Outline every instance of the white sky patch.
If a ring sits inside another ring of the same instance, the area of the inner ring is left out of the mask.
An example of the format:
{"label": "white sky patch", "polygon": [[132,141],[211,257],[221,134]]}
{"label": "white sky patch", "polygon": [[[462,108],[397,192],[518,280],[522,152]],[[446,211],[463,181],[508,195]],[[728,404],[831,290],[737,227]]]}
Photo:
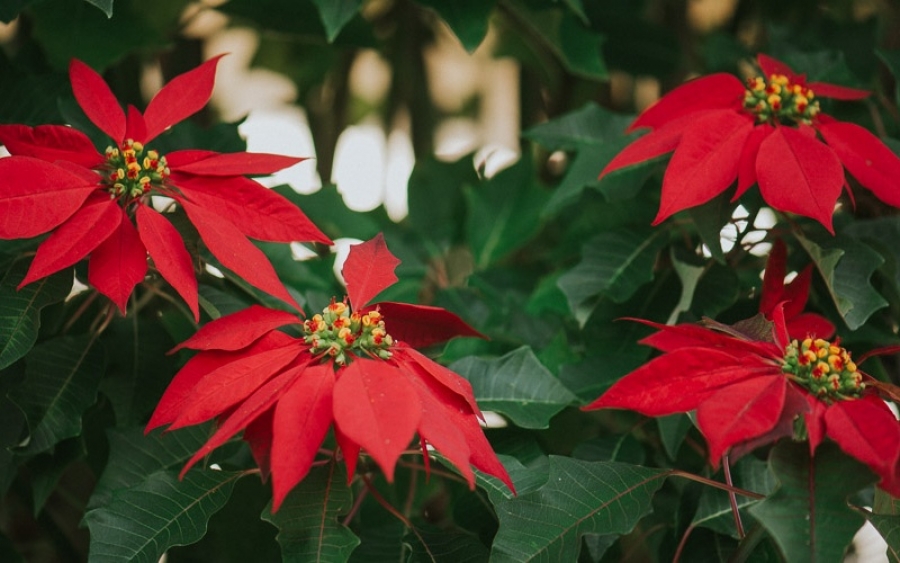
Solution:
{"label": "white sky patch", "polygon": [[335,254],[334,271],[335,276],[344,286],[346,289],[346,283],[341,273],[342,269],[350,250],[350,246],[363,242],[362,240],[353,238],[341,238],[334,240],[334,244],[331,248],[333,253]]}
{"label": "white sky patch", "polygon": [[348,127],[338,138],[335,150],[332,178],[342,196],[347,207],[355,211],[369,211],[379,206],[384,201],[386,158],[387,152],[385,134],[380,126],[373,124],[361,124]]}
{"label": "white sky patch", "polygon": [[305,112],[299,107],[286,105],[275,108],[253,110],[239,127],[239,133],[247,140],[247,152],[259,152],[302,157],[307,157],[304,161],[282,170],[269,177],[259,179],[260,183],[269,187],[285,184],[289,184],[297,193],[308,194],[317,191],[321,186],[315,163],[315,149]]}

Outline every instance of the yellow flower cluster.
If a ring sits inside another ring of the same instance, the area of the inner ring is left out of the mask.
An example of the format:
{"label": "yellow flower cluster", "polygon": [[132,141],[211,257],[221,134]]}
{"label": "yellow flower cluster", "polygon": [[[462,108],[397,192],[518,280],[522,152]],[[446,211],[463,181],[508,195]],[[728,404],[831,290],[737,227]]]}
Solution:
{"label": "yellow flower cluster", "polygon": [[337,365],[346,365],[350,359],[348,352],[358,355],[362,353],[385,360],[391,357],[389,349],[393,344],[393,339],[386,331],[383,317],[379,311],[373,310],[361,315],[357,312],[351,312],[346,303],[332,301],[321,313],[315,315],[304,323],[304,341],[311,346],[311,353],[317,356],[324,355],[333,358]]}
{"label": "yellow flower cluster", "polygon": [[111,197],[127,196],[133,198],[139,197],[155,186],[161,186],[163,181],[170,173],[165,157],[161,157],[156,150],[145,150],[143,144],[129,139],[120,148],[108,147],[105,152],[107,161],[106,168],[109,172],[106,178]]}
{"label": "yellow flower cluster", "polygon": [[861,375],[847,350],[840,346],[838,342],[832,343],[822,339],[805,338],[801,343],[795,340],[787,347],[782,368],[785,373],[792,375],[794,380],[808,389],[817,396],[828,401],[858,398],[865,386]]}
{"label": "yellow flower cluster", "polygon": [[800,84],[793,84],[786,76],[779,74],[772,74],[767,81],[761,77],[750,78],[747,82],[747,89],[744,101],[744,107],[755,114],[759,122],[777,122],[783,124],[794,124],[799,123],[810,124],[819,111],[819,105],[812,90]]}

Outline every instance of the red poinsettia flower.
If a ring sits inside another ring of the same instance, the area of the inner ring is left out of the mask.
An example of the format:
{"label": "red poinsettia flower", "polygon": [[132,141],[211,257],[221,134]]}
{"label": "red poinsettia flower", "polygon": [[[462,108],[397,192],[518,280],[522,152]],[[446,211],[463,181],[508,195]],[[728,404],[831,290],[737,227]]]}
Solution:
{"label": "red poinsettia flower", "polygon": [[[147,425],[148,430],[167,424],[172,430],[218,417],[218,429],[204,446],[189,460],[182,473],[242,429],[264,475],[271,474],[274,494],[273,507],[276,511],[287,494],[308,472],[326,434],[332,425],[350,475],[354,474],[361,448],[367,452],[392,481],[394,466],[417,433],[427,463],[429,445],[442,452],[474,487],[471,465],[502,480],[512,491],[512,481],[492,450],[479,425],[480,413],[469,382],[413,349],[460,336],[481,336],[457,316],[441,308],[388,302],[368,304],[374,296],[397,280],[393,272],[398,262],[380,236],[352,248],[343,270],[352,311],[347,302],[333,302],[322,312],[305,321],[292,314],[255,306],[209,323],[179,347],[200,350],[173,379]],[[295,338],[275,329],[290,324],[301,324],[303,335]]]}
{"label": "red poinsettia flower", "polygon": [[673,90],[637,117],[628,130],[650,127],[654,130],[623,149],[601,172],[600,177],[617,170],[673,152],[663,179],[660,208],[653,224],[658,224],[676,212],[704,203],[727,189],[737,180],[736,200],[753,184],[758,184],[762,196],[773,208],[814,218],[831,231],[834,206],[845,183],[844,168],[885,203],[900,208],[900,159],[874,135],[858,125],[838,121],[820,111],[818,99],[856,100],[870,95],[867,91],[818,82],[807,83],[805,76],[796,74],[786,65],[761,53],[756,59],[764,76],[751,78],[746,84],[731,74],[718,73],[690,81]]}
{"label": "red poinsettia flower", "polygon": [[279,195],[244,176],[271,174],[304,159],[271,154],[245,153],[222,154],[205,150],[180,150],[164,155],[153,149],[151,142],[171,126],[198,112],[211,98],[218,57],[172,80],[155,95],[143,114],[131,105],[126,114],[103,79],[84,63],[73,59],[69,70],[74,96],[90,120],[111,139],[112,144],[100,154],[86,135],[74,128],[56,125],[0,125],[0,140],[14,157],[0,159],[0,238],[26,238],[52,233],[41,245],[20,287],[67,267],[89,255],[89,282],[123,311],[135,285],[146,277],[148,252],[156,269],[187,302],[195,317],[199,318],[197,284],[192,260],[176,228],[151,204],[157,195],[172,198],[179,204],[214,257],[253,285],[288,302],[294,303],[265,256],[246,237],[275,242],[308,241],[331,243],[298,208]]}
{"label": "red poinsettia flower", "polygon": [[786,275],[786,247],[782,239],[777,239],[773,244],[766,264],[761,294],[759,311],[772,322],[774,311],[779,304],[783,303],[783,311],[789,337],[801,339],[811,335],[818,338],[829,339],[835,334],[835,326],[828,319],[815,313],[804,312],[809,296],[810,285],[812,281],[813,265],[809,264],[793,279],[788,284],[783,283]]}
{"label": "red poinsettia flower", "polygon": [[700,325],[665,326],[643,321],[659,330],[641,342],[665,352],[621,379],[585,409],[616,408],[633,410],[649,416],[660,416],[696,410],[697,425],[708,442],[710,463],[717,468],[722,455],[730,452],[735,458],[756,447],[795,434],[794,421],[802,414],[809,436],[812,452],[827,435],[847,453],[865,463],[881,478],[880,486],[895,496],[899,493],[900,424],[878,394],[879,388],[866,382],[871,379],[858,370],[847,351],[836,342],[810,338],[789,340],[782,307],[776,306],[771,323],[760,317],[731,326],[710,323],[716,330]]}

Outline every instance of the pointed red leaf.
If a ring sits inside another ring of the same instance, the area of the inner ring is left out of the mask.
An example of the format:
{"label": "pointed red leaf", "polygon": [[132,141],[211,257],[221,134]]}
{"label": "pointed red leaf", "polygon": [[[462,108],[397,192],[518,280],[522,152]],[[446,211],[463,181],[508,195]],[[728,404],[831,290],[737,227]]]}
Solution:
{"label": "pointed red leaf", "polygon": [[738,110],[742,108],[746,88],[738,78],[728,73],[718,73],[688,81],[667,93],[647,109],[629,126],[628,131],[643,127],[657,128],[670,122],[675,119],[697,112],[714,109],[727,109]]}
{"label": "pointed red leaf", "polygon": [[714,467],[718,466],[719,461],[731,446],[754,438],[771,431],[781,417],[788,383],[787,379],[779,374],[752,378],[728,386],[711,395],[697,409],[697,424],[708,441],[710,461]]}
{"label": "pointed red leaf", "polygon": [[766,137],[772,133],[774,129],[770,124],[762,124],[754,127],[746,140],[740,156],[738,168],[738,187],[731,201],[737,201],[751,186],[757,182],[756,169],[756,162],[758,155],[760,145]]}
{"label": "pointed red leaf", "polygon": [[30,238],[49,231],[58,226],[74,214],[97,187],[97,183],[87,184],[83,178],[55,165],[30,157],[13,156],[0,159],[0,176],[3,188],[0,192],[0,239]]}
{"label": "pointed red leaf", "polygon": [[802,313],[786,321],[788,333],[790,337],[800,339],[808,337],[827,339],[827,340],[832,338],[836,331],[835,325],[828,319],[820,315],[813,313]]}
{"label": "pointed red leaf", "polygon": [[804,420],[806,425],[810,449],[810,454],[813,455],[816,449],[825,437],[826,433],[825,418],[825,414],[829,406],[804,390],[804,394],[809,407],[808,412],[804,414]]}
{"label": "pointed red leaf", "polygon": [[220,177],[196,177],[173,173],[171,180],[190,200],[208,211],[221,216],[233,224],[245,235],[255,239],[276,242],[310,241],[331,245],[332,241],[314,225],[298,207],[279,194],[250,179],[238,176]]}
{"label": "pointed red leaf", "polygon": [[258,354],[282,348],[292,344],[295,340],[283,333],[273,332],[265,335],[246,350],[239,352],[209,351],[202,352],[194,356],[182,367],[169,384],[157,405],[147,425],[145,432],[174,421],[194,397],[194,389],[201,380],[211,373],[230,364],[244,356]]}
{"label": "pointed red leaf", "polygon": [[895,494],[900,486],[895,470],[900,452],[900,425],[892,412],[877,395],[869,394],[857,400],[849,400],[837,401],[828,407],[824,416],[828,437],[835,441],[843,451],[868,465],[883,480],[879,485]]}
{"label": "pointed red leaf", "polygon": [[41,125],[34,128],[22,125],[0,125],[0,144],[5,145],[10,154],[37,158],[49,162],[54,162],[60,160],[71,162],[89,168],[100,166],[104,161],[103,156],[98,153],[90,139],[83,133],[71,127],[56,125]]}
{"label": "pointed red leaf", "polygon": [[599,398],[582,409],[589,410],[604,408],[615,408],[633,410],[649,416],[660,416],[693,410],[719,389],[729,387],[744,380],[772,374],[781,374],[778,366],[765,364],[761,359],[749,356],[738,358],[715,349],[703,348],[681,348],[658,357],[621,378]]}
{"label": "pointed red leaf", "polygon": [[383,235],[379,233],[369,241],[352,246],[343,267],[342,273],[345,280],[351,305],[356,309],[363,309],[378,293],[398,281],[394,271],[400,261],[387,248]]}
{"label": "pointed red leaf", "polygon": [[354,442],[335,426],[334,431],[336,441],[340,449],[347,471],[347,484],[351,483],[356,474],[356,468],[360,453],[360,446]]}
{"label": "pointed red leaf", "polygon": [[199,350],[238,350],[248,346],[266,334],[277,328],[290,324],[297,324],[302,322],[297,315],[283,311],[270,309],[253,303],[250,307],[220,318],[205,325],[191,337],[173,348],[170,353],[185,348]]}
{"label": "pointed red leaf", "polygon": [[75,98],[87,116],[98,128],[109,136],[117,144],[123,142],[126,129],[126,123],[125,114],[109,87],[100,75],[86,64],[76,59],[72,59],[69,68],[70,80]]}
{"label": "pointed red leaf", "polygon": [[126,129],[125,140],[130,139],[137,142],[144,143],[147,136],[147,127],[143,116],[139,110],[132,105],[129,105],[126,121]]}
{"label": "pointed red leaf", "polygon": [[880,199],[891,206],[900,207],[900,159],[874,135],[867,130],[853,123],[832,122],[820,124],[817,128],[842,164],[862,185],[870,190]]}
{"label": "pointed red leaf", "polygon": [[871,95],[870,91],[848,87],[820,82],[812,82],[806,85],[812,90],[816,97],[830,98],[840,100],[858,100],[863,99]]}
{"label": "pointed red leaf", "polygon": [[183,150],[178,150],[166,153],[167,164],[173,172],[177,171],[180,167],[220,154],[214,151],[198,149],[185,149]]}
{"label": "pointed red leaf", "polygon": [[[474,475],[470,466],[470,458],[471,452],[465,437],[453,419],[455,415],[471,411],[463,399],[435,381],[420,376],[418,371],[401,365],[401,372],[417,391],[422,408],[421,419],[418,426],[420,436],[435,448],[444,456],[453,463],[466,479],[470,486],[474,488]],[[477,421],[473,413],[472,418],[477,426]],[[427,454],[424,450],[423,454],[427,460]]]}
{"label": "pointed red leaf", "polygon": [[192,259],[186,248],[179,232],[167,219],[147,205],[139,205],[136,214],[139,235],[142,241],[159,272],[181,296],[188,305],[194,316],[195,321],[199,321],[198,286]]}
{"label": "pointed red leaf", "polygon": [[116,230],[91,252],[89,261],[88,280],[99,292],[108,297],[117,305],[121,313],[125,314],[127,302],[135,286],[144,279],[147,271],[147,252],[136,229],[126,214],[120,213],[121,220]]}
{"label": "pointed red leaf", "polygon": [[422,408],[415,389],[397,372],[398,368],[387,361],[359,358],[341,370],[334,388],[334,415],[336,424],[347,437],[369,453],[382,469],[388,482],[392,482],[395,464],[401,453],[409,446],[420,420]]}
{"label": "pointed red leaf", "polygon": [[[665,352],[669,352],[686,347],[715,348],[736,357],[747,355],[767,356],[772,354],[772,346],[768,343],[743,340],[729,334],[713,330],[701,325],[684,324],[669,326],[638,319],[629,318],[624,320],[633,320],[658,329],[658,331],[644,338],[638,342]],[[775,350],[776,354],[780,353],[779,349]]]}
{"label": "pointed red leaf", "polygon": [[790,82],[794,83],[805,84],[805,75],[797,75],[787,64],[762,53],[758,53],[757,58],[758,65],[767,79],[774,74],[784,75]]}
{"label": "pointed red leaf", "polygon": [[[782,239],[776,239],[771,248],[765,267],[760,298],[759,311],[768,316],[777,304],[783,300],[784,286],[784,280],[787,273],[786,269],[787,251],[786,246]],[[805,299],[801,309],[805,304]]]}
{"label": "pointed red leaf", "polygon": [[123,212],[116,202],[101,195],[91,200],[64,223],[40,245],[27,274],[20,284],[19,288],[74,264],[86,256],[114,232],[122,220]]}
{"label": "pointed red leaf", "polygon": [[660,208],[653,224],[658,224],[676,212],[705,203],[728,188],[737,176],[738,166],[745,141],[754,127],[751,117],[728,110],[720,110],[707,113],[692,122],[684,132],[680,142],[669,163],[663,181]]}
{"label": "pointed red leaf", "polygon": [[384,317],[386,327],[388,332],[395,341],[402,342],[413,348],[420,348],[444,342],[458,336],[467,336],[488,339],[456,315],[442,308],[394,302],[381,302],[365,308],[359,312],[364,313],[377,308]]}
{"label": "pointed red leaf", "polygon": [[224,266],[234,272],[252,285],[299,308],[278,277],[273,267],[261,250],[251,243],[234,225],[219,215],[187,202],[182,198],[178,199],[209,250]]}
{"label": "pointed red leaf", "polygon": [[787,383],[784,405],[780,417],[771,430],[754,438],[732,445],[729,454],[729,458],[732,463],[744,455],[764,445],[773,443],[783,438],[793,437],[797,417],[808,412],[810,408],[804,394],[795,385]]}
{"label": "pointed red leaf", "polygon": [[280,397],[275,407],[271,461],[273,488],[273,512],[277,511],[288,492],[307,475],[325,436],[333,421],[332,400],[335,381],[333,368],[330,363],[308,366]]}
{"label": "pointed red leaf", "polygon": [[757,160],[756,169],[760,192],[767,203],[778,210],[799,214],[815,219],[832,232],[832,218],[834,207],[844,182],[843,168],[835,153],[828,146],[800,131],[787,127],[778,127],[775,132],[768,136],[761,144]]}
{"label": "pointed red leaf", "polygon": [[516,494],[516,489],[507,471],[498,458],[486,437],[475,416],[454,411],[449,411],[448,415],[457,429],[461,430],[471,451],[470,462],[473,466],[484,473],[495,477],[505,484],[513,494]]}
{"label": "pointed red leaf", "polygon": [[664,155],[674,150],[679,145],[684,127],[692,120],[694,116],[687,116],[678,119],[673,122],[640,137],[627,146],[612,159],[599,174],[598,179],[601,179],[608,174]]}
{"label": "pointed red leaf", "polygon": [[149,142],[169,127],[187,118],[203,108],[210,99],[214,85],[217,64],[222,54],[205,62],[199,66],[174,78],[164,86],[151,100],[144,113],[147,130],[146,142]]}
{"label": "pointed red leaf", "polygon": [[201,460],[213,450],[227,441],[238,432],[246,427],[269,410],[302,372],[305,366],[290,368],[261,385],[223,420],[213,435],[195,454],[180,471],[180,478],[197,462]]}
{"label": "pointed red leaf", "polygon": [[260,470],[260,476],[263,483],[267,482],[271,472],[271,453],[273,437],[273,423],[275,406],[272,406],[262,414],[247,425],[245,429],[242,437],[249,447],[256,463]]}
{"label": "pointed red leaf", "polygon": [[197,382],[179,414],[170,426],[171,430],[203,422],[220,415],[231,407],[243,401],[297,358],[301,350],[293,340],[279,348],[259,351],[251,348],[228,364],[214,370]]}
{"label": "pointed red leaf", "polygon": [[177,169],[179,172],[205,176],[232,176],[255,175],[268,175],[303,161],[308,157],[294,157],[275,154],[241,152],[237,153],[214,154],[203,159],[199,159],[193,162],[180,165]]}
{"label": "pointed red leaf", "polygon": [[431,379],[463,399],[468,405],[470,410],[479,417],[483,416],[476,402],[472,387],[469,381],[445,367],[433,361],[412,348],[401,345],[393,348],[394,359],[398,364],[406,366],[414,371],[423,379]]}

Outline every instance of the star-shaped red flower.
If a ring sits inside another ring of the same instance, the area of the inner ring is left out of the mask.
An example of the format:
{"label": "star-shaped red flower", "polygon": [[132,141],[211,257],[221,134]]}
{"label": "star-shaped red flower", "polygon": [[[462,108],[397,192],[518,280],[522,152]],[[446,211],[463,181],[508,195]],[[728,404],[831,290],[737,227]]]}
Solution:
{"label": "star-shaped red flower", "polygon": [[662,416],[696,410],[697,425],[708,442],[710,463],[717,468],[722,455],[730,452],[736,457],[759,446],[794,434],[794,420],[802,415],[807,427],[812,452],[825,436],[831,438],[848,454],[867,464],[881,479],[879,485],[895,496],[899,493],[900,424],[879,395],[880,387],[867,384],[869,378],[859,371],[847,352],[838,343],[817,339],[789,340],[783,311],[780,305],[773,310],[773,324],[759,317],[731,327],[710,322],[716,330],[700,325],[667,326],[643,321],[659,330],[641,341],[664,353],[621,379],[585,409],[616,408],[633,410],[649,416]]}
{"label": "star-shaped red flower", "polygon": [[[271,474],[273,486],[273,510],[277,510],[288,492],[307,474],[331,425],[352,476],[361,450],[365,450],[392,481],[394,466],[417,432],[426,462],[428,445],[440,451],[474,487],[473,466],[503,481],[512,490],[513,484],[478,425],[481,414],[468,381],[413,349],[461,336],[481,336],[457,316],[441,308],[388,302],[367,304],[377,294],[398,279],[392,274],[399,261],[391,254],[380,236],[352,248],[343,269],[350,303],[359,309],[352,312],[345,302],[333,302],[322,313],[305,321],[292,314],[256,306],[211,322],[178,347],[200,350],[177,374],[162,397],[146,429],[167,425],[174,429],[218,418],[218,430],[185,466],[183,472],[241,430],[265,476]],[[304,334],[297,339],[275,329],[290,324],[301,324]]]}
{"label": "star-shaped red flower", "polygon": [[900,159],[874,135],[858,125],[841,122],[819,111],[818,98],[845,100],[862,99],[870,94],[866,91],[818,82],[807,83],[805,76],[796,74],[786,65],[761,53],[756,59],[764,76],[752,78],[745,83],[728,73],[717,73],[687,82],[667,94],[641,114],[628,130],[650,127],[652,131],[625,148],[601,172],[600,177],[626,167],[673,152],[663,179],[660,208],[653,224],[658,224],[676,212],[705,203],[737,182],[735,200],[754,184],[758,185],[763,198],[772,208],[813,218],[831,231],[834,206],[845,183],[844,168],[886,204],[900,208]]}
{"label": "star-shaped red flower", "polygon": [[129,105],[127,115],[103,79],[84,63],[73,59],[69,70],[74,96],[90,120],[111,139],[112,144],[101,154],[85,134],[71,127],[47,125],[32,128],[24,125],[0,125],[0,141],[14,157],[0,159],[0,239],[26,238],[52,233],[41,245],[20,287],[67,267],[89,255],[89,282],[123,311],[135,285],[146,277],[148,253],[156,269],[186,301],[195,317],[199,318],[197,283],[192,260],[176,228],[151,203],[158,196],[170,197],[182,208],[209,250],[221,263],[253,285],[290,303],[294,303],[265,256],[246,237],[275,242],[310,241],[331,242],[298,208],[279,195],[244,176],[270,174],[304,159],[279,155],[247,152],[223,154],[205,150],[179,150],[164,155],[152,149],[151,143],[169,127],[198,112],[208,101],[212,92],[218,56],[177,77],[164,86],[149,103],[144,113]]}

